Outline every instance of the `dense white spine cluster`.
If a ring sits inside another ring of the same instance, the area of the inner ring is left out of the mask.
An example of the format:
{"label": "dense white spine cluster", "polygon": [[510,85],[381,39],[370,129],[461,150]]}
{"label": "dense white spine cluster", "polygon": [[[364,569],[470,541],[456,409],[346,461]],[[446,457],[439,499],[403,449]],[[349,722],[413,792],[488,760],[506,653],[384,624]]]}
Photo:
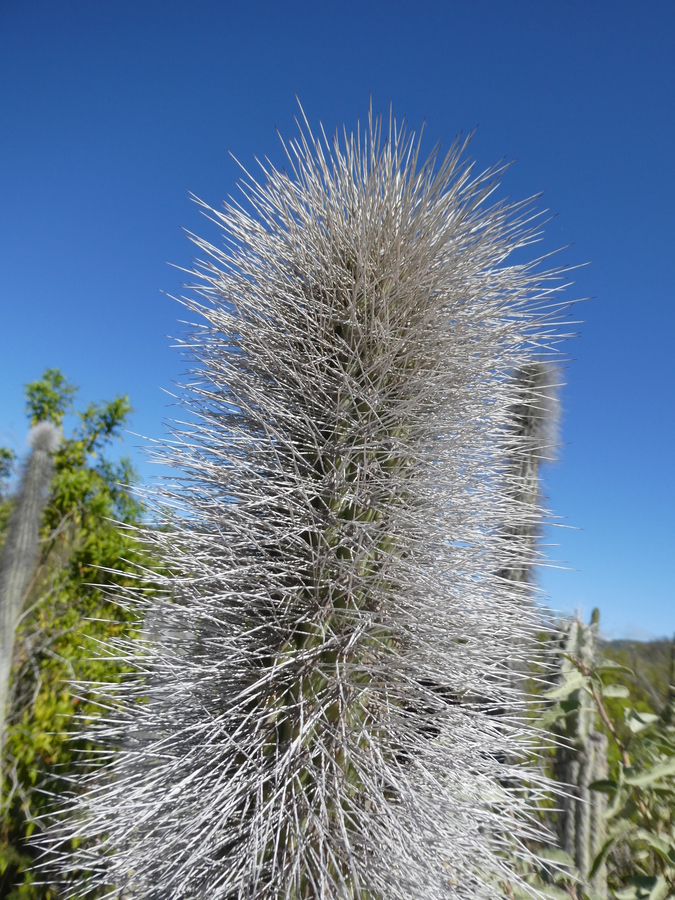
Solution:
{"label": "dense white spine cluster", "polygon": [[194,238],[206,261],[197,266],[198,286],[184,304],[202,319],[184,345],[195,374],[182,396],[190,420],[160,457],[178,470],[159,500],[175,511],[167,528],[150,536],[163,549],[167,599],[147,603],[147,641],[119,647],[137,673],[110,692],[110,712],[99,733],[112,747],[109,768],[91,778],[68,826],[83,842],[72,865],[93,873],[74,893],[107,883],[115,896],[160,900],[310,900],[423,900],[501,897],[511,876],[507,860],[533,828],[521,784],[537,780],[520,765],[529,738],[511,671],[524,663],[538,621],[526,586],[502,575],[517,554],[519,566],[532,563],[531,512],[514,494],[512,456],[528,439],[512,427],[514,403],[524,401],[517,374],[550,351],[557,334],[559,274],[506,260],[535,237],[527,205],[491,204],[497,170],[475,175],[456,144],[445,157],[418,163],[418,146],[392,123],[388,136],[372,121],[367,134],[330,143],[305,132],[287,148],[291,172],[267,168],[262,184],[247,182],[247,210],[233,203],[209,214],[224,230],[224,251]]}

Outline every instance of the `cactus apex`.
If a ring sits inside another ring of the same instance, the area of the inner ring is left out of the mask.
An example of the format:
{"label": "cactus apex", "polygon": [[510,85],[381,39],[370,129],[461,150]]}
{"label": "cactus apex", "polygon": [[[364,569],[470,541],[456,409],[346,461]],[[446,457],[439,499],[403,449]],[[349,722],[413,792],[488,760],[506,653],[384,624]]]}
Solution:
{"label": "cactus apex", "polygon": [[39,422],[30,429],[27,440],[29,446],[34,450],[41,450],[50,453],[54,453],[61,441],[62,437],[61,431],[56,425],[49,421]]}

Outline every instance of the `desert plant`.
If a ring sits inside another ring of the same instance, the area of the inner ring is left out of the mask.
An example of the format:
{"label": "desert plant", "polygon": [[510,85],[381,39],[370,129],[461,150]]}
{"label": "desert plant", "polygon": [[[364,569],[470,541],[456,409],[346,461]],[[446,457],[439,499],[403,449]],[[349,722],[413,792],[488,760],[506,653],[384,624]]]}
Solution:
{"label": "desert plant", "polygon": [[[606,735],[616,751],[609,774],[585,785],[590,795],[587,807],[592,809],[593,797],[601,796],[608,800],[604,812],[606,834],[591,863],[587,877],[592,886],[598,872],[606,867],[610,895],[620,900],[661,900],[675,895],[675,729],[669,720],[667,704],[660,715],[633,708],[629,688],[625,684],[607,682],[623,672],[624,667],[610,659],[592,659],[572,649],[564,655],[570,664],[565,683],[576,688],[567,697],[579,691],[592,703]],[[558,708],[559,718],[568,717],[570,712],[562,699]]]}
{"label": "desert plant", "polygon": [[0,558],[0,785],[2,782],[2,763],[5,728],[5,716],[16,626],[24,598],[32,573],[38,550],[41,515],[48,498],[48,490],[53,470],[53,454],[60,440],[60,432],[51,422],[37,422],[31,430],[28,440],[32,450],[23,472],[16,504],[7,524],[7,532]]}
{"label": "desert plant", "polygon": [[675,636],[670,643],[670,659],[668,687],[666,698],[662,711],[662,717],[663,721],[666,726],[675,725]]}
{"label": "desert plant", "polygon": [[560,810],[560,796],[548,798],[540,812],[547,819],[558,805],[557,822],[562,850],[550,845],[538,846],[539,865],[526,867],[525,878],[531,887],[547,896],[562,900],[570,896],[587,900],[610,896],[619,900],[664,900],[675,895],[675,733],[667,700],[659,715],[645,708],[640,696],[643,692],[632,671],[597,648],[598,609],[593,611],[590,626],[575,620],[568,623],[566,638],[552,637],[559,645],[559,684],[543,693],[549,705],[540,721],[558,740],[554,769],[565,799]]}
{"label": "desert plant", "polygon": [[[604,863],[593,865],[606,839],[606,796],[589,788],[591,784],[606,779],[608,774],[607,737],[601,729],[595,702],[584,677],[579,670],[579,664],[593,670],[598,662],[597,639],[600,612],[595,608],[588,626],[576,617],[568,623],[561,641],[559,685],[548,692],[548,697],[559,702],[548,716],[556,720],[556,731],[559,741],[555,763],[555,775],[562,788],[561,807],[557,819],[557,829],[561,846],[573,862],[584,887],[597,897],[607,898],[607,875]],[[614,686],[615,695],[622,696],[625,689],[621,686]],[[611,688],[605,688],[608,696]]]}
{"label": "desert plant", "polygon": [[131,633],[135,614],[110,601],[108,593],[137,578],[140,565],[152,565],[129,525],[138,524],[143,510],[129,489],[135,478],[128,459],[110,460],[111,443],[128,420],[131,405],[124,394],[108,402],[74,409],[71,402],[76,392],[58,369],[46,369],[41,378],[25,386],[29,421],[50,420],[55,431],[62,428],[65,414],[71,412],[75,425],[65,433],[53,457],[53,472],[40,522],[38,551],[16,625],[5,724],[2,795],[0,810],[0,896],[5,900],[52,900],[60,895],[54,883],[41,883],[41,877],[30,870],[37,852],[26,841],[38,831],[75,769],[96,768],[96,755],[80,734],[81,724],[102,711],[91,699],[91,689],[69,694],[68,683],[73,676],[91,682],[109,681],[120,676],[120,665],[112,658],[92,658],[92,649],[114,634]]}
{"label": "desert plant", "polygon": [[388,136],[372,118],[366,135],[330,144],[305,132],[287,148],[291,174],[268,167],[263,184],[248,182],[249,213],[234,203],[207,212],[225,231],[225,251],[194,237],[206,261],[196,266],[196,290],[182,302],[203,320],[183,342],[195,372],[182,397],[192,425],[176,426],[175,440],[160,456],[179,471],[160,498],[175,511],[152,535],[169,569],[165,599],[148,602],[145,654],[121,641],[115,648],[138,675],[108,690],[109,717],[96,735],[109,746],[109,773],[91,778],[53,838],[77,837],[81,850],[63,866],[92,873],[72,894],[105,884],[126,896],[158,899],[500,897],[514,879],[507,850],[527,855],[525,840],[536,827],[520,784],[538,775],[520,768],[528,748],[522,693],[512,685],[511,668],[529,656],[538,619],[527,588],[499,574],[514,560],[528,568],[533,552],[530,530],[542,514],[513,496],[510,459],[529,439],[511,428],[516,376],[556,345],[560,273],[506,260],[537,237],[529,204],[488,204],[500,169],[475,175],[458,144],[420,165],[418,145],[392,122]]}
{"label": "desert plant", "polygon": [[510,581],[528,584],[533,582],[533,565],[537,558],[535,543],[541,521],[541,487],[539,473],[541,464],[555,457],[560,411],[558,395],[561,375],[560,369],[549,361],[535,359],[518,372],[515,381],[515,402],[512,406],[509,436],[513,437],[513,446],[509,446],[509,460],[507,472],[507,483],[512,499],[518,504],[520,511],[519,520],[506,523],[504,535],[507,546],[513,550],[508,563],[499,574]]}

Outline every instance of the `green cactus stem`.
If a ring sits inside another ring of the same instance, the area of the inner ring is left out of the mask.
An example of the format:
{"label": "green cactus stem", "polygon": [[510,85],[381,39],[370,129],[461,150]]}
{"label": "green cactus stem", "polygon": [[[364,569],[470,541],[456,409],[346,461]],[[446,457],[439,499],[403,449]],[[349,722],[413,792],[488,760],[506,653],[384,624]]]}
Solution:
{"label": "green cactus stem", "polygon": [[[591,883],[586,880],[591,866],[605,839],[605,821],[606,795],[588,788],[592,783],[607,778],[607,737],[596,728],[597,714],[593,700],[582,687],[568,697],[571,713],[567,718],[563,735],[564,743],[558,749],[556,759],[556,778],[566,789],[558,816],[558,834],[562,848],[573,860],[585,886],[600,898],[607,898],[607,875],[604,865],[596,872]],[[563,641],[563,653],[580,661],[588,668],[592,668],[596,657],[599,610],[595,608],[588,625],[576,619],[570,623]],[[561,665],[561,676],[569,674],[576,666],[564,656]]]}

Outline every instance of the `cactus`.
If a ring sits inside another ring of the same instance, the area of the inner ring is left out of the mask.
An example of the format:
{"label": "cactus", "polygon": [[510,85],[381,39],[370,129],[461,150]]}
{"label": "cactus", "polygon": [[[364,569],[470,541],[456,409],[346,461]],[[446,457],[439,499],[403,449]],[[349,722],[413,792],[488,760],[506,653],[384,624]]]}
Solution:
{"label": "cactus", "polygon": [[[507,434],[507,445],[509,456],[505,482],[509,494],[515,505],[514,516],[505,526],[502,537],[507,561],[497,574],[515,591],[519,590],[527,597],[534,587],[533,567],[540,555],[537,550],[537,539],[542,517],[539,471],[542,462],[553,459],[557,441],[560,412],[558,393],[560,386],[560,370],[550,362],[543,360],[534,360],[517,372],[514,385],[515,399],[510,411],[510,425]],[[526,674],[534,662],[529,659],[523,668],[514,658],[511,662],[513,688],[525,693]]]}
{"label": "cactus", "polygon": [[661,711],[661,719],[665,725],[675,725],[675,635],[671,641],[670,652],[669,683],[665,702]]}
{"label": "cactus", "polygon": [[7,533],[0,557],[0,619],[2,627],[0,649],[0,785],[2,772],[1,768],[4,743],[4,726],[16,625],[33,570],[38,548],[40,519],[46,502],[53,468],[52,456],[60,440],[60,433],[57,427],[46,420],[35,425],[29,433],[29,445],[33,448],[24,470],[16,504],[7,526]]}
{"label": "cactus", "polygon": [[525,855],[534,829],[519,763],[526,755],[522,696],[511,685],[511,665],[528,657],[539,617],[522,585],[498,576],[515,556],[525,570],[533,556],[532,541],[512,525],[523,520],[522,504],[508,488],[510,457],[530,447],[530,437],[511,428],[515,377],[557,340],[556,272],[541,273],[535,263],[505,263],[535,235],[526,205],[487,205],[498,171],[475,175],[461,160],[461,145],[420,165],[418,145],[392,122],[388,137],[373,119],[365,136],[330,145],[305,133],[288,147],[291,175],[270,168],[245,190],[252,213],[233,203],[207,213],[223,228],[227,250],[193,238],[208,261],[196,266],[197,288],[183,303],[204,322],[183,341],[195,373],[182,398],[192,425],[177,426],[176,441],[159,455],[180,473],[163,490],[162,503],[176,508],[165,528],[147,534],[164,553],[166,600],[147,600],[146,641],[113,647],[139,674],[108,690],[109,717],[92,737],[109,742],[109,770],[82,781],[68,818],[52,834],[53,842],[77,836],[80,852],[62,863],[65,871],[90,871],[89,880],[70,889],[75,896],[100,885],[142,900],[277,900],[493,898],[514,880],[506,850]]}
{"label": "cactus", "polygon": [[[582,687],[570,694],[567,701],[575,712],[566,718],[563,736],[564,744],[558,747],[556,758],[556,777],[566,790],[558,817],[558,834],[563,849],[572,858],[584,884],[598,897],[607,898],[607,876],[604,864],[598,869],[589,885],[587,880],[593,861],[604,843],[606,831],[606,794],[588,789],[590,784],[607,778],[607,737],[596,728],[597,714],[594,701]],[[563,653],[573,657],[589,669],[594,667],[600,611],[595,608],[588,626],[577,619],[570,622],[563,640]],[[563,657],[561,661],[561,680],[575,674],[578,670],[571,661]]]}
{"label": "cactus", "polygon": [[553,459],[558,436],[560,371],[556,366],[544,360],[534,360],[516,374],[516,401],[512,407],[511,433],[513,441],[510,451],[507,478],[510,494],[517,505],[520,514],[507,524],[504,534],[507,545],[511,550],[508,563],[500,572],[500,576],[510,581],[525,584],[532,582],[532,567],[536,558],[535,541],[541,520],[539,469],[542,462]]}

